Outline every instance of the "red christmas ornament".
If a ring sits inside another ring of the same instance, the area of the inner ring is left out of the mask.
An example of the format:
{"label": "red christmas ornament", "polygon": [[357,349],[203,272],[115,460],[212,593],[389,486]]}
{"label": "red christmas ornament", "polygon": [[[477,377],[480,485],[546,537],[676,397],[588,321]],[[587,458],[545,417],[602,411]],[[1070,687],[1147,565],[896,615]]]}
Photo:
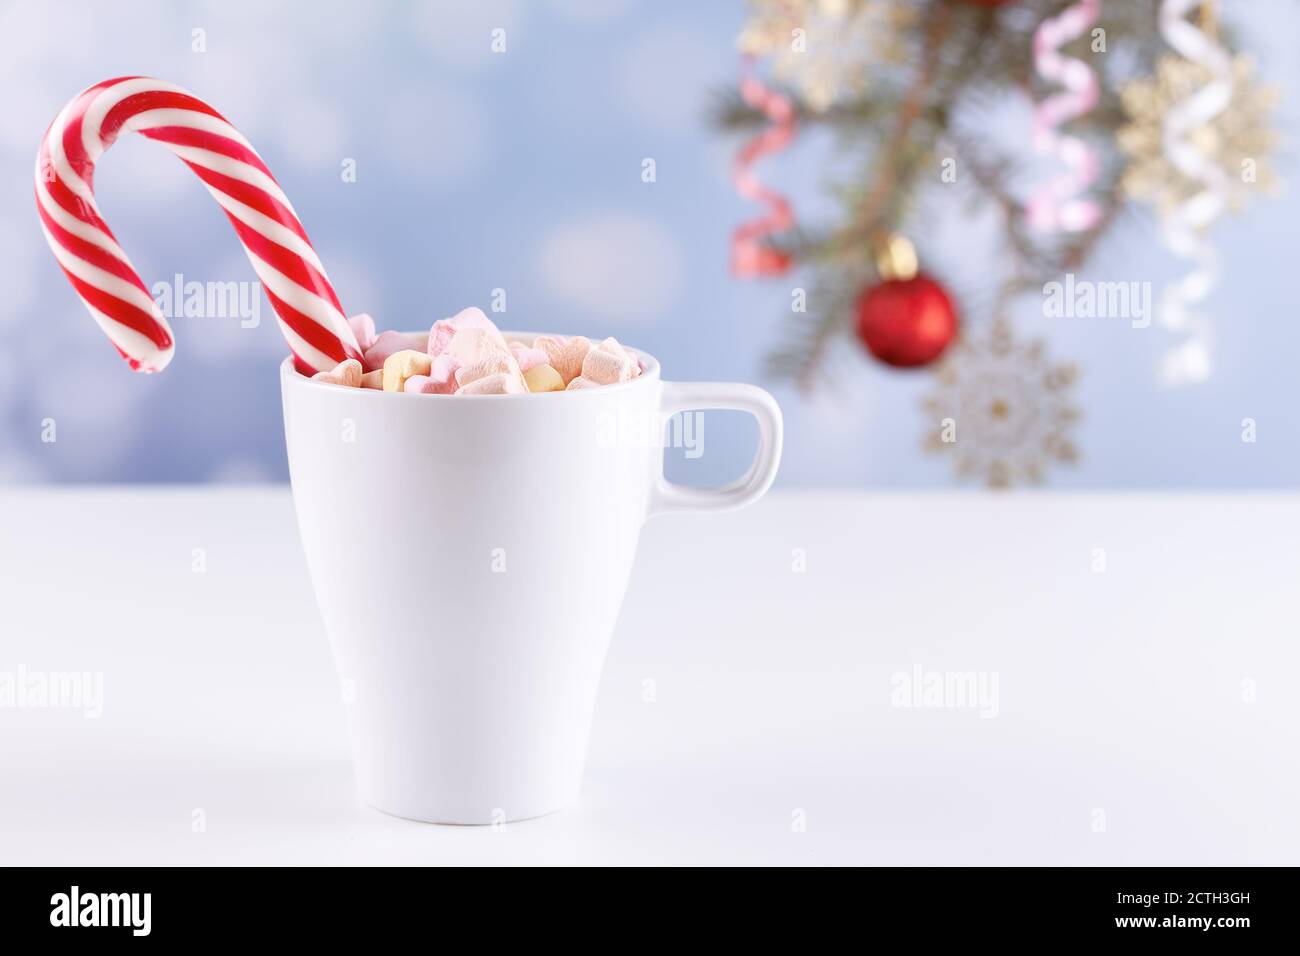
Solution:
{"label": "red christmas ornament", "polygon": [[856,332],[873,356],[888,365],[903,368],[924,366],[936,360],[954,339],[958,328],[956,311],[944,287],[932,278],[918,273],[909,278],[891,278],[867,288],[858,298]]}

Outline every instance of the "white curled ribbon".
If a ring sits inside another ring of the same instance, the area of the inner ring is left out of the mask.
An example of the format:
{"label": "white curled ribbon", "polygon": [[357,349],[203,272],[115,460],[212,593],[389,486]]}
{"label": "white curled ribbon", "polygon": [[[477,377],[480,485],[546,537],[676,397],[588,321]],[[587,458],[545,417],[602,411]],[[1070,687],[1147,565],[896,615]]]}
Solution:
{"label": "white curled ribbon", "polygon": [[1065,170],[1034,193],[1026,206],[1026,221],[1031,228],[1046,232],[1061,231],[1076,232],[1093,228],[1101,218],[1098,204],[1081,196],[1099,176],[1099,162],[1096,152],[1081,139],[1060,133],[1061,125],[1088,113],[1096,106],[1099,96],[1099,82],[1095,71],[1081,60],[1067,57],[1059,51],[1062,46],[1084,35],[1099,18],[1102,0],[1081,0],[1057,16],[1046,20],[1035,31],[1033,43],[1035,68],[1043,79],[1061,85],[1063,90],[1045,98],[1036,108],[1033,129],[1033,143],[1037,152],[1056,156]]}
{"label": "white curled ribbon", "polygon": [[1162,217],[1163,241],[1173,253],[1193,263],[1192,271],[1166,285],[1156,312],[1163,327],[1183,335],[1183,341],[1169,350],[1161,361],[1160,380],[1169,386],[1202,382],[1210,375],[1211,330],[1208,318],[1196,310],[1218,282],[1219,257],[1205,236],[1209,226],[1224,213],[1231,186],[1226,171],[1192,142],[1189,135],[1212,121],[1229,106],[1233,93],[1231,60],[1226,50],[1185,18],[1203,0],[1164,0],[1159,13],[1160,35],[1181,56],[1208,69],[1212,78],[1208,83],[1170,109],[1163,122],[1162,149],[1167,159],[1188,179],[1205,187]]}

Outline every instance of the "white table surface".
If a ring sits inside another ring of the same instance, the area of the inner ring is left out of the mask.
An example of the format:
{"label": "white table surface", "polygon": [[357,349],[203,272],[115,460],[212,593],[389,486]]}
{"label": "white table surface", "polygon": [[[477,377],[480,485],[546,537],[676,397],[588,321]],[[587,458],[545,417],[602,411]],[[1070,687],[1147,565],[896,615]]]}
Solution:
{"label": "white table surface", "polygon": [[[0,707],[0,864],[501,863],[1300,864],[1300,704],[1296,614],[1300,497],[1275,495],[1054,495],[783,493],[739,514],[660,518],[648,525],[602,684],[583,799],[567,812],[498,829],[441,827],[394,819],[360,805],[353,786],[339,689],[308,583],[287,489],[6,490],[0,496],[0,672],[103,672],[103,715],[95,720],[74,709]],[[929,670],[997,673],[998,715],[983,719],[974,709],[891,707],[892,674]],[[195,547],[206,553],[206,574],[192,571]],[[794,549],[804,549],[807,571],[794,573]],[[1105,549],[1105,573],[1093,571],[1095,548]],[[654,680],[654,703],[643,700],[644,680]]]}

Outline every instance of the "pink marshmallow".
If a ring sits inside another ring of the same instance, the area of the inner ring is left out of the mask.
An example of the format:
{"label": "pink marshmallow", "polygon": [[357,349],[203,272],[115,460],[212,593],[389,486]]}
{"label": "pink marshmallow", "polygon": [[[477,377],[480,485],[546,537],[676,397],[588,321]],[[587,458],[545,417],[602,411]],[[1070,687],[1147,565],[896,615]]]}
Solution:
{"label": "pink marshmallow", "polygon": [[364,369],[368,372],[381,369],[385,361],[390,355],[403,350],[422,350],[424,345],[423,336],[391,331],[386,331],[379,334],[370,348],[366,350],[363,356]]}
{"label": "pink marshmallow", "polygon": [[595,381],[581,376],[577,376],[568,383],[565,390],[576,390],[590,388],[599,387],[601,383]]}
{"label": "pink marshmallow", "polygon": [[433,358],[430,374],[412,376],[406,379],[404,391],[427,394],[453,394],[458,386],[455,373],[460,366],[454,357],[444,354]]}
{"label": "pink marshmallow", "polygon": [[496,339],[503,350],[507,347],[505,340],[496,327],[480,309],[472,307],[463,310],[451,318],[438,320],[432,327],[427,340],[426,350],[432,356],[437,356],[445,352],[458,332],[473,330],[487,333]]}
{"label": "pink marshmallow", "polygon": [[611,337],[606,339],[589,351],[583,360],[581,377],[603,385],[626,381],[639,375],[641,370],[636,358]]}
{"label": "pink marshmallow", "polygon": [[508,351],[489,355],[476,362],[461,366],[455,373],[457,384],[463,387],[483,378],[494,375],[503,374],[518,380],[526,388],[518,363]]}
{"label": "pink marshmallow", "polygon": [[510,357],[509,350],[504,340],[496,330],[487,330],[475,328],[469,328],[458,331],[447,344],[445,349],[442,353],[453,357],[463,365],[472,365],[496,356]]}
{"label": "pink marshmallow", "polygon": [[506,394],[527,393],[527,386],[521,376],[503,372],[498,372],[479,378],[457,389],[455,394],[460,395],[491,394]]}
{"label": "pink marshmallow", "polygon": [[[490,355],[474,363],[463,366],[456,371],[455,376],[459,388],[456,394],[493,394],[527,392],[527,385],[513,356],[508,351]],[[486,384],[477,384],[487,380],[492,380]]]}
{"label": "pink marshmallow", "polygon": [[549,355],[541,349],[534,347],[530,347],[518,342],[510,342],[509,347],[510,351],[516,360],[522,373],[540,365],[549,364]]}
{"label": "pink marshmallow", "polygon": [[347,359],[331,370],[319,372],[312,376],[312,380],[338,385],[352,387],[360,387],[363,373],[362,364],[354,359]]}
{"label": "pink marshmallow", "polygon": [[566,337],[546,336],[538,336],[532,346],[547,354],[547,363],[556,369],[566,385],[582,373],[583,362],[591,347],[589,340],[581,336]]}
{"label": "pink marshmallow", "polygon": [[348,322],[358,342],[362,354],[374,345],[377,337],[375,323],[371,315],[362,313],[348,318]]}

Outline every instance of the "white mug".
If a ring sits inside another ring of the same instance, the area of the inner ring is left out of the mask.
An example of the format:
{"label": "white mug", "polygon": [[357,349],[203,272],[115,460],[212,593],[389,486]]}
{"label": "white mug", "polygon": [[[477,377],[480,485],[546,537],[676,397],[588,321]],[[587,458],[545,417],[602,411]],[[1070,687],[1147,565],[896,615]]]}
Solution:
{"label": "white mug", "polygon": [[[488,824],[530,818],[560,809],[575,799],[580,786],[594,704],[606,651],[628,582],[641,525],[650,514],[736,508],[762,497],[776,476],[782,444],[781,410],[769,393],[750,385],[662,382],[656,359],[640,352],[644,374],[626,383],[561,393],[467,396],[400,394],[313,382],[284,362],[281,372],[286,438],[295,506],[309,569],[340,674],[362,798],[377,809],[414,820],[456,824]],[[688,488],[665,481],[662,466],[663,424],[676,411],[713,408],[749,411],[759,424],[759,448],[747,475],[722,489]]]}

